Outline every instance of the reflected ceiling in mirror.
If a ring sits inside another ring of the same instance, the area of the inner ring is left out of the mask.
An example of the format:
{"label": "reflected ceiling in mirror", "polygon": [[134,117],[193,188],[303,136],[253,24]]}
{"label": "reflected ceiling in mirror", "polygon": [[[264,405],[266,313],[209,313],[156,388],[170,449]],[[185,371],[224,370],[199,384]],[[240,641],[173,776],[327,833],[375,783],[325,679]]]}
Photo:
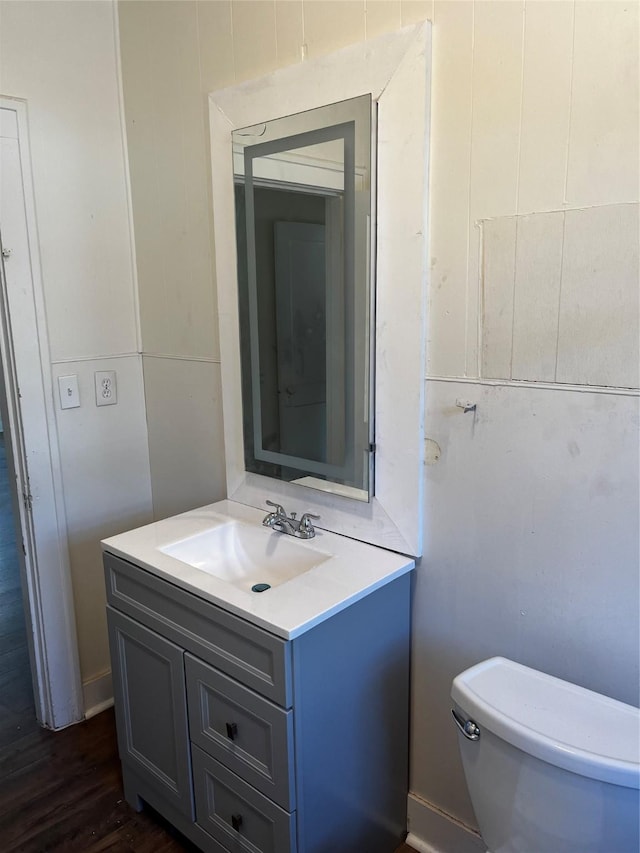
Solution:
{"label": "reflected ceiling in mirror", "polygon": [[233,131],[233,152],[245,470],[249,472],[365,501],[370,499],[373,481],[372,321],[371,242],[372,201],[372,98],[367,95]]}

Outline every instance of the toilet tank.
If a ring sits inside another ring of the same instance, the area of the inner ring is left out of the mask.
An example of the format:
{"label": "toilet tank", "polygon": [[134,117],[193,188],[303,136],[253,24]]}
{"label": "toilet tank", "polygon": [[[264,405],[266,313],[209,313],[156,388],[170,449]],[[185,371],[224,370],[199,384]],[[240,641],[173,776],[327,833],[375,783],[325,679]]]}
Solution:
{"label": "toilet tank", "polygon": [[466,779],[479,827],[490,853],[639,853],[640,713],[638,709],[503,658],[491,658],[458,675],[453,683],[454,716],[458,718],[459,742]]}

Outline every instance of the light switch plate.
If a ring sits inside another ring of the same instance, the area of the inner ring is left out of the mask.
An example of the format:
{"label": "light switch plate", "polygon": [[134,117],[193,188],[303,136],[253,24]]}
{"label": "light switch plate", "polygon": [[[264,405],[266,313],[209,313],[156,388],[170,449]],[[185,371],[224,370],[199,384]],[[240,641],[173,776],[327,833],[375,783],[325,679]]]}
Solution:
{"label": "light switch plate", "polygon": [[80,406],[78,379],[77,375],[67,375],[58,377],[58,385],[59,389],[60,405],[62,409],[68,409]]}
{"label": "light switch plate", "polygon": [[116,371],[96,371],[94,375],[95,377],[95,384],[96,406],[116,405],[117,401]]}

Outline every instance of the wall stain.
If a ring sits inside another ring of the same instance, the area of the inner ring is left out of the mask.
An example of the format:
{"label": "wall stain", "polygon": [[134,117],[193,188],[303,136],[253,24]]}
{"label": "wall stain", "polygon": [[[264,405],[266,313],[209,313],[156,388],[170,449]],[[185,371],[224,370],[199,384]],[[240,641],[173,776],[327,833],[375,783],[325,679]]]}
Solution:
{"label": "wall stain", "polygon": [[441,456],[441,450],[438,444],[433,439],[425,439],[425,452],[424,461],[425,465],[433,465],[437,463]]}

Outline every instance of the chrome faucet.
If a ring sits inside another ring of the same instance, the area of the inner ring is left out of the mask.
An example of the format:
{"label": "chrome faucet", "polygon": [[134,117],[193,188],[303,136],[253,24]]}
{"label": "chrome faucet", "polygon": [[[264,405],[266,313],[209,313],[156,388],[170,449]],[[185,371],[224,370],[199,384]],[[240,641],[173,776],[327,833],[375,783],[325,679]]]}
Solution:
{"label": "chrome faucet", "polygon": [[295,511],[288,517],[282,506],[277,503],[266,500],[267,505],[273,507],[274,511],[268,513],[264,518],[262,524],[265,526],[282,533],[303,539],[309,539],[315,537],[315,530],[311,520],[319,520],[320,516],[305,512],[298,521]]}

